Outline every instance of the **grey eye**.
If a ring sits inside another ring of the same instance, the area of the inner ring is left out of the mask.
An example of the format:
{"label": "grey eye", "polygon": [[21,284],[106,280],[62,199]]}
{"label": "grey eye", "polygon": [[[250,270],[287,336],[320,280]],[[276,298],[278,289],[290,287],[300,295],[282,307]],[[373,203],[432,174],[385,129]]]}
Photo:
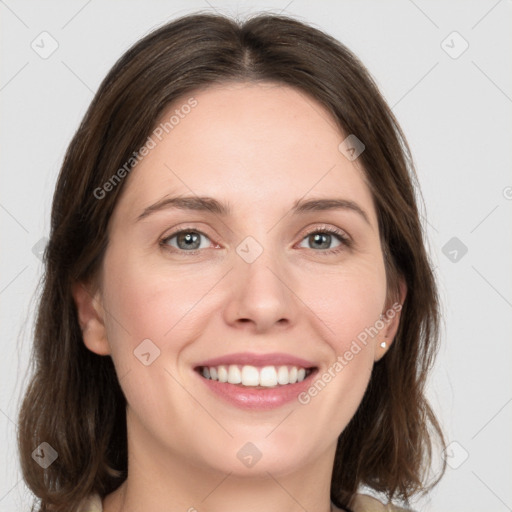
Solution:
{"label": "grey eye", "polygon": [[[308,243],[309,241],[309,247],[305,248],[330,249],[341,245],[341,241],[339,240],[339,236],[325,232],[317,231],[319,232],[311,233],[304,238],[302,243],[305,241]],[[338,241],[338,244],[333,247],[330,245],[334,241]],[[303,245],[300,247],[304,247]]]}
{"label": "grey eye", "polygon": [[[187,230],[189,231],[181,231],[176,233],[164,240],[164,243],[173,247],[180,250],[189,251],[200,249],[206,247],[201,247],[201,239],[203,238],[209,240],[205,235],[197,231]],[[208,244],[205,246],[208,247]]]}

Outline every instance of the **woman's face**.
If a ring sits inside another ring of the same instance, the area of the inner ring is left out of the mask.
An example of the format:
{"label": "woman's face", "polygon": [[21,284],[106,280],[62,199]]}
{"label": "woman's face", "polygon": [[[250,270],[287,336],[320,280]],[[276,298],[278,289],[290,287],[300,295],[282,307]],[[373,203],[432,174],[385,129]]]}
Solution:
{"label": "woman's face", "polygon": [[131,449],[148,465],[173,461],[232,474],[283,473],[327,457],[332,463],[336,441],[361,402],[375,360],[383,355],[382,341],[394,328],[398,315],[383,328],[379,318],[386,310],[386,277],[374,204],[357,159],[351,160],[338,149],[344,138],[323,106],[286,85],[239,83],[212,87],[194,94],[196,106],[182,109],[189,97],[175,103],[162,119],[165,123],[178,108],[180,121],[152,136],[155,145],[131,173],[111,219],[109,242],[102,269],[98,314],[104,326],[104,337],[86,329],[83,337],[90,350],[112,356],[128,405],[127,417]]}

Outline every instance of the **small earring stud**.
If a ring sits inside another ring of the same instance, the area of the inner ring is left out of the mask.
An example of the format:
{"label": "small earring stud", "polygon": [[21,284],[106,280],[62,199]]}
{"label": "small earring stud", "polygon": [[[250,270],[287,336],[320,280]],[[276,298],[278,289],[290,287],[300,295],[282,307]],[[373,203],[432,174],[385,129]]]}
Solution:
{"label": "small earring stud", "polygon": [[386,348],[386,342],[384,341],[380,343],[380,345],[383,349]]}

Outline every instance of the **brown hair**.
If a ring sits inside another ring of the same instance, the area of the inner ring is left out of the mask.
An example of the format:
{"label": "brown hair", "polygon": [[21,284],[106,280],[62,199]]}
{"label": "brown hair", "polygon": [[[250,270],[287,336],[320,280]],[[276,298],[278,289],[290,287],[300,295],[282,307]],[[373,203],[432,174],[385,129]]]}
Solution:
{"label": "brown hair", "polygon": [[[176,99],[213,84],[240,81],[278,82],[297,88],[327,108],[344,134],[354,134],[364,142],[365,150],[359,157],[376,206],[390,294],[396,296],[398,276],[402,276],[408,289],[396,338],[385,357],[376,363],[365,395],[357,412],[339,438],[331,484],[331,500],[339,507],[347,506],[359,486],[364,484],[393,498],[407,499],[415,493],[427,489],[424,472],[430,466],[434,435],[444,447],[442,432],[424,396],[425,379],[434,359],[438,341],[439,308],[436,286],[425,247],[415,196],[417,181],[409,149],[397,122],[367,70],[345,46],[319,30],[289,17],[264,14],[239,23],[223,16],[198,13],[177,19],[144,37],[121,57],[101,84],[66,153],[54,194],[49,242],[44,257],[45,266],[33,348],[34,372],[20,408],[18,439],[23,477],[34,494],[41,499],[38,511],[73,511],[84,497],[95,491],[103,497],[116,489],[127,476],[126,402],[110,357],[98,356],[85,348],[71,291],[73,282],[90,280],[97,276],[108,241],[108,223],[126,179],[99,198],[97,191],[123,166],[144,143],[166,108]],[[30,455],[41,442],[48,442],[58,453],[58,458],[44,471]]]}

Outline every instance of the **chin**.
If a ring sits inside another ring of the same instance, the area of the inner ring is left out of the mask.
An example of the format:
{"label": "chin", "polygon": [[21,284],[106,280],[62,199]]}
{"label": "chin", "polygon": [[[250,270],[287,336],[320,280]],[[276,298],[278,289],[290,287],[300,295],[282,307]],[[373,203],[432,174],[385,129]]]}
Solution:
{"label": "chin", "polygon": [[288,474],[305,465],[311,458],[311,453],[315,451],[313,447],[308,448],[302,443],[281,442],[284,436],[276,436],[276,439],[271,440],[267,438],[269,429],[264,434],[259,436],[254,434],[250,437],[236,437],[224,443],[220,449],[212,453],[205,454],[205,462],[213,469],[220,472],[243,478],[248,477],[257,477],[268,478],[268,472],[275,476]]}

